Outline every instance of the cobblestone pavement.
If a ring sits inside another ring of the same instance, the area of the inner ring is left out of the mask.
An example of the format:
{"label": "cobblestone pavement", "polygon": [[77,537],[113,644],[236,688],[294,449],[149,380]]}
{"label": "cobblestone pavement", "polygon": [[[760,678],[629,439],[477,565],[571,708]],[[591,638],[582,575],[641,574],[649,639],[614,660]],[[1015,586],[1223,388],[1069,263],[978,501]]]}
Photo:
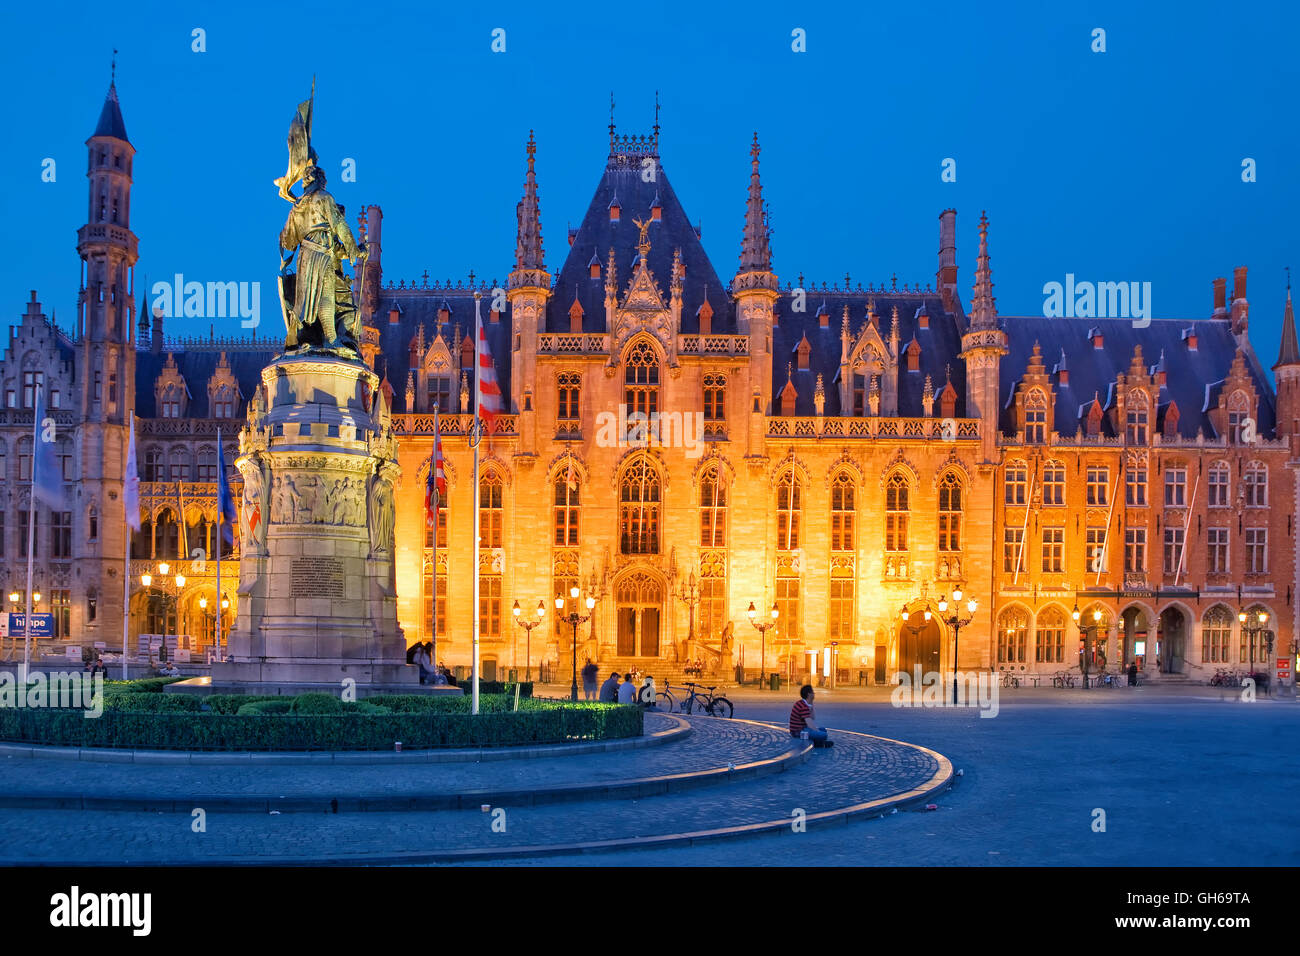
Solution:
{"label": "cobblestone pavement", "polygon": [[[42,759],[0,758],[0,795],[97,797],[142,796],[164,800],[190,801],[199,806],[204,796],[283,797],[319,797],[324,804],[334,797],[355,796],[384,797],[455,793],[483,789],[538,789],[575,784],[596,784],[722,768],[777,757],[791,751],[788,733],[751,722],[692,718],[692,732],[683,739],[648,748],[566,757],[487,761],[479,763],[347,764],[167,765],[66,762]],[[668,718],[648,713],[645,728],[652,732],[670,727]]]}
{"label": "cobblestone pavement", "polygon": [[[759,779],[633,800],[604,800],[506,809],[503,814],[467,810],[420,813],[287,814],[206,813],[206,832],[193,833],[189,814],[105,811],[94,814],[94,840],[87,840],[84,814],[51,810],[0,810],[0,862],[41,861],[123,863],[322,858],[331,860],[463,848],[537,846],[705,831],[724,827],[788,819],[799,809],[810,815],[909,790],[932,778],[939,766],[935,758],[911,746],[867,737],[842,737],[835,749],[814,751],[806,761],[784,772]],[[781,731],[707,718],[691,718],[698,731],[687,739],[729,741],[739,735],[778,738]],[[613,755],[593,755],[585,759],[594,764]],[[684,744],[653,748],[664,752]],[[219,767],[212,771],[223,776],[229,768]],[[528,762],[553,765],[558,760]],[[494,772],[501,764],[483,765]]]}
{"label": "cobblestone pavement", "polygon": [[[972,710],[892,708],[888,703],[828,702],[819,690],[816,713],[829,725],[905,740],[939,751],[965,772],[955,788],[937,797],[937,812],[913,812],[790,834],[675,848],[513,861],[507,865],[646,866],[728,865],[1195,866],[1300,866],[1300,775],[1295,750],[1300,727],[1300,704],[1293,700],[1243,701],[1204,687],[1183,693],[1148,693],[1146,688],[1083,695],[1002,695],[999,716],[982,720]],[[737,713],[755,719],[780,719],[789,703],[755,695],[737,701]],[[1105,810],[1105,833],[1092,830],[1097,809]]]}

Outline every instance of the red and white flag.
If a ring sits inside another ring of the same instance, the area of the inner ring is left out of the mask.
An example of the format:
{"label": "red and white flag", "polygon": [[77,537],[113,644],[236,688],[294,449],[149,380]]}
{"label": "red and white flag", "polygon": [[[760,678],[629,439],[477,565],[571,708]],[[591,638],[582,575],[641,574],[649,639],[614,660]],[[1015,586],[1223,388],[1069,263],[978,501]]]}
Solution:
{"label": "red and white flag", "polygon": [[477,414],[483,421],[489,434],[494,430],[495,419],[502,409],[502,396],[479,311],[479,304],[476,299],[476,334],[478,349],[478,364],[476,406]]}

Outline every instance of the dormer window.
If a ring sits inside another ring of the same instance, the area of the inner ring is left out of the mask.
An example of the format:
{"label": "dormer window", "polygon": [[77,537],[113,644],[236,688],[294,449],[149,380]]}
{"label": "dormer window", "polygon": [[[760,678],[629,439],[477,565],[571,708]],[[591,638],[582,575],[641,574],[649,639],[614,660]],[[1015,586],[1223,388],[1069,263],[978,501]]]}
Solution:
{"label": "dormer window", "polygon": [[213,406],[213,417],[224,419],[234,418],[235,413],[234,392],[228,387],[221,387],[216,394]]}
{"label": "dormer window", "polygon": [[1142,392],[1135,392],[1130,398],[1130,405],[1126,414],[1126,440],[1128,444],[1144,445],[1148,443],[1149,415],[1148,401]]}
{"label": "dormer window", "polygon": [[1041,444],[1046,442],[1046,422],[1047,402],[1046,397],[1040,389],[1033,389],[1026,400],[1025,427],[1025,442],[1032,444]]}

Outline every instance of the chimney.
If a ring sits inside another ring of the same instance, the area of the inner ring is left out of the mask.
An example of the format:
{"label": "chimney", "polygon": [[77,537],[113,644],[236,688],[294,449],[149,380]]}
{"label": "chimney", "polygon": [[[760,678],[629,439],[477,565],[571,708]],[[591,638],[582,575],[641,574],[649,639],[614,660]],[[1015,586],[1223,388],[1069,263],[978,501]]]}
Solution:
{"label": "chimney", "polygon": [[1197,334],[1194,327],[1189,327],[1183,331],[1182,337],[1186,344],[1189,351],[1197,351]]}
{"label": "chimney", "polygon": [[1095,327],[1090,330],[1090,335],[1093,347],[1093,348],[1099,350],[1104,348],[1104,338],[1100,328]]}
{"label": "chimney", "polygon": [[1232,330],[1234,334],[1242,334],[1246,332],[1248,327],[1248,305],[1246,287],[1247,266],[1234,268],[1234,279],[1233,300],[1231,304],[1231,318]]}
{"label": "chimney", "polygon": [[939,268],[937,274],[937,285],[946,311],[952,312],[957,280],[957,273],[955,239],[956,234],[955,223],[956,209],[945,209],[940,216],[940,235]]}
{"label": "chimney", "polygon": [[1227,311],[1226,302],[1226,279],[1221,277],[1213,280],[1214,298],[1214,303],[1213,316],[1217,318],[1226,315]]}
{"label": "chimney", "polygon": [[151,352],[156,355],[162,353],[164,336],[163,325],[164,311],[160,306],[156,306],[153,311],[153,321],[151,339]]}

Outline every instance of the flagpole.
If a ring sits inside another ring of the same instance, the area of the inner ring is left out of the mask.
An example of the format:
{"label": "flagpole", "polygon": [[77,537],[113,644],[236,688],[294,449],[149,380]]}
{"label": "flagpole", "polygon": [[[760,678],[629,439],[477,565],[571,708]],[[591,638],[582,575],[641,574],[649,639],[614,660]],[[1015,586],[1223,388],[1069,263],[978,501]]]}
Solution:
{"label": "flagpole", "polygon": [[430,633],[431,637],[430,667],[437,669],[437,643],[438,639],[437,626],[437,556],[439,521],[439,514],[441,505],[439,488],[437,483],[438,451],[440,435],[439,404],[434,402],[434,433],[430,459],[431,479],[433,486],[432,502],[433,506],[433,546],[432,550],[433,568],[430,585],[432,591]]}
{"label": "flagpole", "polygon": [[1025,503],[1026,511],[1025,519],[1022,528],[1022,533],[1013,580],[1013,585],[1018,582],[1018,578],[1024,559],[1028,522],[1032,504],[1033,493],[1036,477],[1036,468],[1031,471],[1030,478],[1029,493]]}
{"label": "flagpole", "polygon": [[[124,569],[123,580],[124,594],[122,632],[123,649],[122,662],[122,680],[128,680],[128,664],[130,571],[129,560],[133,523],[129,509],[134,501],[138,511],[138,495],[134,496],[128,493],[128,487],[133,477],[124,473],[123,479],[124,535]],[[130,411],[127,462],[134,467],[133,442],[134,412]]]}
{"label": "flagpole", "polygon": [[1114,488],[1111,497],[1107,515],[1107,522],[1103,537],[1102,552],[1102,560],[1097,565],[1097,573],[1096,584],[1100,584],[1102,572],[1108,569],[1109,558],[1108,554],[1109,538],[1115,503],[1123,477],[1123,461],[1121,460]]}
{"label": "flagpole", "polygon": [[472,684],[471,713],[476,716],[479,711],[479,657],[480,635],[480,499],[479,464],[479,443],[481,438],[479,413],[482,382],[481,329],[481,295],[477,290],[474,294],[475,302],[475,346],[476,358],[473,417],[470,429],[470,440],[473,451],[471,479],[472,487],[472,504],[473,562],[472,567],[473,589],[473,610],[471,680]]}
{"label": "flagpole", "polygon": [[213,661],[220,660],[222,593],[221,584],[221,568],[222,546],[224,542],[224,523],[226,519],[222,509],[221,482],[225,480],[223,453],[220,427],[218,427],[218,450],[217,477],[219,482],[217,491],[218,507],[218,520],[215,537],[215,547],[217,568],[216,573],[216,597],[214,642],[215,646]]}
{"label": "flagpole", "polygon": [[1188,505],[1187,516],[1184,526],[1184,541],[1179,556],[1179,560],[1174,578],[1173,587],[1178,587],[1181,574],[1185,566],[1185,558],[1193,510],[1199,487],[1200,474],[1198,473],[1191,498]]}
{"label": "flagpole", "polygon": [[36,384],[34,396],[34,416],[31,476],[32,482],[29,494],[26,596],[24,623],[24,646],[23,683],[25,687],[27,670],[30,662],[30,652],[34,558],[35,530],[37,515],[37,491],[38,481],[37,470],[43,456],[37,451],[40,440],[41,416],[41,385]]}

